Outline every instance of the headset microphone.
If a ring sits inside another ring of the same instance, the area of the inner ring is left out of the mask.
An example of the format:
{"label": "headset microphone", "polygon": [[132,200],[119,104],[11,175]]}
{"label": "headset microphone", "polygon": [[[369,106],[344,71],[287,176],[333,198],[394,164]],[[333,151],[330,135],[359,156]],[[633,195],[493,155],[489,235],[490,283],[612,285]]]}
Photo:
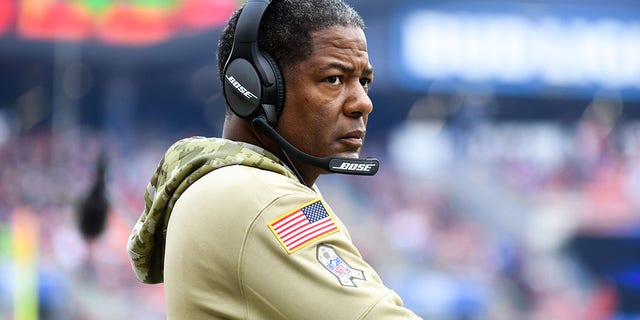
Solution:
{"label": "headset microphone", "polygon": [[379,167],[379,162],[376,158],[357,159],[337,157],[330,157],[322,158],[313,156],[305,153],[298,149],[290,143],[273,128],[269,124],[265,116],[261,115],[254,118],[251,123],[255,128],[272,139],[282,148],[301,160],[320,168],[324,169],[330,172],[357,175],[375,175]]}

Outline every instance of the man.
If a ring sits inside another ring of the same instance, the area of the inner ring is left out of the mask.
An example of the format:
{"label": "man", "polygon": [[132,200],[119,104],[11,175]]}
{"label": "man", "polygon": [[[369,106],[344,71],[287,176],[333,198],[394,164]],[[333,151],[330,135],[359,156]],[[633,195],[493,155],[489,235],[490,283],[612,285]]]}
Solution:
{"label": "man", "polygon": [[[219,43],[218,53],[220,76],[227,101],[227,109],[222,138],[195,137],[179,141],[167,151],[151,181],[145,195],[146,208],[134,229],[128,244],[129,255],[138,279],[146,283],[164,282],[168,319],[316,319],[323,320],[366,319],[420,319],[403,305],[396,293],[385,287],[376,273],[364,260],[353,244],[344,225],[325,202],[315,184],[318,176],[333,170],[322,165],[322,159],[345,159],[337,170],[369,171],[376,163],[357,160],[365,137],[367,119],[373,108],[367,93],[373,78],[361,16],[340,0],[275,0],[270,3],[263,1],[250,1],[231,17]],[[284,146],[287,141],[294,147]]]}

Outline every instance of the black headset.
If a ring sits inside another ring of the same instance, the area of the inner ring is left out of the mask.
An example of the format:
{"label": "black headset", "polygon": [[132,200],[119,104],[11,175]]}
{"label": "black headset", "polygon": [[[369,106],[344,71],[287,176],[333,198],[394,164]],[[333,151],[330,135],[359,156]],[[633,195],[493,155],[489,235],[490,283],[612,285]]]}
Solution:
{"label": "black headset", "polygon": [[268,53],[260,51],[258,44],[258,36],[260,24],[264,13],[271,2],[270,0],[249,0],[244,6],[238,18],[235,30],[233,45],[229,57],[224,66],[223,93],[226,101],[233,113],[240,117],[250,121],[259,115],[264,115],[271,126],[275,126],[284,105],[284,83],[280,69],[274,59]]}

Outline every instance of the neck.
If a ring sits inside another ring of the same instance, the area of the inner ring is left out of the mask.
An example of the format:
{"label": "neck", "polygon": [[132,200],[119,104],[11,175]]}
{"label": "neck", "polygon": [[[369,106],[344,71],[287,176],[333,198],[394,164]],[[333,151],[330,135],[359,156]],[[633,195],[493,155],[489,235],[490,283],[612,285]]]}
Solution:
{"label": "neck", "polygon": [[278,145],[278,144],[263,135],[258,133],[256,129],[251,126],[249,122],[234,115],[228,115],[225,119],[223,128],[222,137],[231,140],[245,142],[261,147],[277,156],[282,162],[286,163],[301,181],[300,182],[311,188],[321,173],[322,170],[304,162],[289,154],[288,157]]}

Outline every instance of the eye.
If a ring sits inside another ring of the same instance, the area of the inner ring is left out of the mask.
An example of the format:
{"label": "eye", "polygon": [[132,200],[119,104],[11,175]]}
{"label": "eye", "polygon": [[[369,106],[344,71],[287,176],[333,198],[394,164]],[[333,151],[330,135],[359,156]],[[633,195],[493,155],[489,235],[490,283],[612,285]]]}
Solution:
{"label": "eye", "polygon": [[359,81],[363,88],[368,92],[369,88],[370,90],[371,79],[365,78],[361,78]]}
{"label": "eye", "polygon": [[330,84],[334,84],[334,85],[342,83],[341,82],[341,78],[337,76],[330,76],[326,78],[325,77],[325,81],[329,83]]}

